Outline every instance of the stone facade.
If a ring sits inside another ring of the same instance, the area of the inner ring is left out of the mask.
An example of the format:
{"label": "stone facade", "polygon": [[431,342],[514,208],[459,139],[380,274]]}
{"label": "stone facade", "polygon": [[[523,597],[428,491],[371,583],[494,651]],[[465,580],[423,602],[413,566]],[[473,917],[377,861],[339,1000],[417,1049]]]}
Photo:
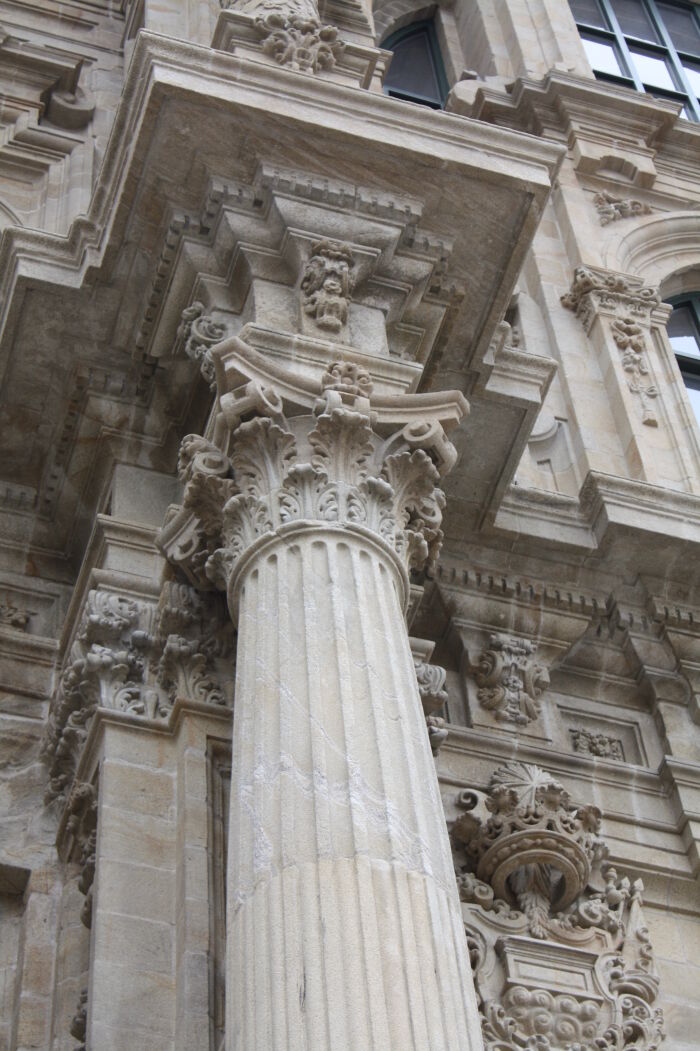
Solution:
{"label": "stone facade", "polygon": [[[673,103],[594,80],[568,6],[555,0],[463,0],[429,9],[408,0],[245,0],[0,2],[3,114],[0,231],[0,1051],[614,1051],[694,1051],[700,1020],[700,436],[666,332],[669,296],[700,289],[700,134]],[[385,96],[381,83],[391,57],[380,45],[395,28],[432,16],[450,87],[444,112]]]}

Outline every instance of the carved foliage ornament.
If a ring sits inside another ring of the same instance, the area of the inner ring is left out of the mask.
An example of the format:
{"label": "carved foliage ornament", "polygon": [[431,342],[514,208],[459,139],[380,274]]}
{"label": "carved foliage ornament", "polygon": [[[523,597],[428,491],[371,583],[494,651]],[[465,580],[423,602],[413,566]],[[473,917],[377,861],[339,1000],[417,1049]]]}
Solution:
{"label": "carved foliage ornament", "polygon": [[332,365],[323,378],[324,391],[310,414],[292,415],[273,391],[260,389],[253,381],[236,393],[236,403],[249,416],[232,431],[230,456],[224,456],[216,446],[195,435],[183,439],[179,471],[185,483],[184,514],[164,530],[162,545],[167,557],[182,568],[197,587],[227,588],[239,559],[257,539],[293,522],[351,526],[370,531],[402,560],[408,570],[422,568],[436,559],[442,538],[440,526],[444,504],[436,463],[451,465],[454,451],[439,424],[393,424],[391,435],[380,435],[373,429],[368,394],[372,391],[369,376],[356,366]]}
{"label": "carved foliage ornament", "polygon": [[195,301],[182,312],[180,324],[177,331],[177,343],[183,347],[187,357],[199,364],[202,375],[212,390],[215,386],[215,372],[210,350],[212,346],[224,339],[227,333],[225,325],[216,321],[210,316],[205,314],[205,307],[201,302]]}
{"label": "carved foliage ornament", "polygon": [[414,658],[414,663],[417,681],[432,753],[436,756],[446,740],[449,732],[444,718],[438,714],[443,708],[448,699],[448,695],[445,688],[446,676],[445,668]]}
{"label": "carved foliage ornament", "polygon": [[72,783],[92,718],[98,707],[120,711],[137,718],[164,720],[169,717],[175,698],[218,705],[229,704],[231,699],[219,676],[232,649],[232,630],[221,601],[215,596],[200,597],[188,586],[165,582],[158,609],[119,594],[102,591],[89,592],[79,630],[65,664],[49,715],[41,754],[49,768],[48,801],[66,794]]}
{"label": "carved foliage ornament", "polygon": [[645,203],[637,199],[629,198],[618,198],[605,190],[595,195],[594,202],[599,216],[600,224],[605,225],[617,220],[651,213],[651,208]]}
{"label": "carved foliage ornament", "polygon": [[649,382],[649,370],[645,359],[646,345],[644,328],[629,315],[611,320],[611,331],[615,344],[622,352],[622,367],[628,375],[628,389],[640,397],[642,410],[642,422],[649,426],[657,426],[658,422],[651,403],[658,395],[657,387]]}
{"label": "carved foliage ornament", "polygon": [[585,321],[591,306],[589,297],[594,297],[598,305],[610,308],[614,308],[622,304],[628,313],[648,318],[649,311],[661,302],[657,288],[642,285],[633,278],[588,267],[582,266],[575,269],[571,289],[561,297],[562,304],[567,308],[572,310]]}
{"label": "carved foliage ornament", "polygon": [[596,733],[583,729],[571,729],[570,733],[572,741],[573,751],[592,756],[620,761],[624,761],[625,757],[621,740],[601,733]]}
{"label": "carved foliage ornament", "polygon": [[511,1051],[528,1047],[552,1051],[656,1051],[664,1037],[662,1013],[654,1006],[659,984],[642,909],[642,883],[622,876],[604,860],[608,851],[597,835],[601,816],[596,807],[573,805],[563,787],[547,772],[530,764],[511,762],[494,772],[484,799],[472,791],[462,792],[456,802],[465,811],[452,828],[457,858],[463,861],[457,876],[487,1051]]}
{"label": "carved foliage ornament", "polygon": [[488,647],[481,655],[477,663],[470,668],[478,688],[477,696],[482,708],[492,712],[498,720],[524,726],[540,715],[540,696],[549,684],[549,676],[546,668],[535,661],[536,644],[530,640],[502,634],[494,634],[490,638]]}
{"label": "carved foliage ornament", "polygon": [[288,0],[278,3],[267,0],[248,0],[243,4],[228,0],[219,0],[223,10],[234,8],[244,13],[255,16],[254,26],[262,42],[263,51],[281,65],[297,71],[315,73],[325,70],[332,70],[344,49],[344,44],[337,39],[338,30],[335,26],[321,24],[316,3],[311,0]]}

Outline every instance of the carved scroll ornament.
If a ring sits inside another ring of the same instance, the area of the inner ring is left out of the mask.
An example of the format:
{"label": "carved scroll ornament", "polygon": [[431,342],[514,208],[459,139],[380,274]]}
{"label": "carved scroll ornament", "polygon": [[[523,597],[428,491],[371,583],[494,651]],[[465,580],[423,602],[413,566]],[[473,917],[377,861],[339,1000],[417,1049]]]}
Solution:
{"label": "carved scroll ornament", "polygon": [[89,591],[79,630],[66,661],[50,711],[41,753],[49,769],[47,801],[67,795],[74,778],[90,724],[97,708],[117,710],[139,719],[167,720],[177,697],[200,704],[231,705],[230,683],[220,675],[233,648],[233,630],[218,596],[200,596],[187,585],[165,582],[157,609],[128,597],[105,591]]}
{"label": "carved scroll ornament", "polygon": [[437,755],[449,734],[445,719],[439,713],[443,708],[449,697],[445,688],[446,672],[444,668],[429,663],[423,660],[414,658],[414,662],[420,698],[426,721],[426,725],[433,755]]}
{"label": "carved scroll ornament", "polygon": [[263,538],[312,524],[363,532],[389,551],[405,572],[422,569],[436,559],[442,539],[441,524],[444,497],[438,485],[440,475],[454,463],[455,452],[437,419],[416,417],[412,395],[397,400],[390,423],[376,430],[370,401],[371,381],[363,369],[337,362],[325,372],[319,393],[308,407],[281,398],[272,388],[262,389],[253,381],[221,400],[225,411],[234,423],[227,454],[201,436],[189,436],[182,442],[179,469],[185,485],[184,508],[161,532],[160,547],[173,563],[180,566],[197,587],[231,590],[245,554]]}
{"label": "carved scroll ornament", "polygon": [[473,791],[462,792],[456,802],[463,811],[452,830],[458,866],[457,878],[478,998],[486,1051],[512,1051],[530,1047],[548,1051],[655,1051],[664,1039],[663,1014],[654,1005],[660,987],[642,908],[642,882],[621,876],[606,860],[607,849],[598,835],[601,816],[596,807],[573,805],[566,791],[549,773],[531,764],[512,762],[495,771],[483,800]]}
{"label": "carved scroll ornament", "polygon": [[188,358],[198,363],[203,377],[212,389],[216,386],[213,360],[209,349],[226,337],[226,326],[205,313],[205,306],[199,301],[195,301],[182,312],[180,324],[177,331],[177,343],[182,345]]}
{"label": "carved scroll ornament", "polygon": [[338,29],[334,26],[321,24],[317,4],[311,0],[283,0],[277,4],[269,0],[248,0],[242,4],[234,0],[220,0],[220,7],[225,10],[235,9],[254,16],[254,25],[262,43],[263,51],[281,65],[297,71],[314,73],[333,69],[345,46],[338,38]]}
{"label": "carved scroll ornament", "polygon": [[490,637],[488,648],[484,650],[476,664],[470,668],[478,689],[477,697],[481,706],[494,714],[499,721],[524,725],[536,719],[540,713],[540,697],[549,684],[549,675],[547,669],[535,660],[536,642],[509,635],[495,634]]}

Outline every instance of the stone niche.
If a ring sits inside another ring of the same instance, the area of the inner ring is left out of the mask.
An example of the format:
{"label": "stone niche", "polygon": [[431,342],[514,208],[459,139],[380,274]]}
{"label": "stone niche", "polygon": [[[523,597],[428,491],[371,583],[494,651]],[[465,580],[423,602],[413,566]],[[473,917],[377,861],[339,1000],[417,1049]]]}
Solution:
{"label": "stone niche", "polygon": [[596,806],[574,806],[563,786],[539,766],[511,761],[494,771],[486,793],[462,791],[456,801],[460,812],[451,830],[466,933],[482,1019],[485,1051],[513,1051],[518,1048],[536,1048],[545,1051],[653,1051],[664,1041],[663,1015],[655,1005],[659,983],[642,908],[642,881],[622,875],[607,861],[608,850],[599,835],[601,814]]}

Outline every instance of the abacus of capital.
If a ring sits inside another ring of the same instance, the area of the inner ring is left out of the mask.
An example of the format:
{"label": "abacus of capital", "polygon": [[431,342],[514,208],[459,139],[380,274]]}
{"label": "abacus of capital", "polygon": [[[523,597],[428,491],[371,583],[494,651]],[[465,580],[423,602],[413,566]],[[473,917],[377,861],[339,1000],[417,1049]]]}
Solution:
{"label": "abacus of capital", "polygon": [[404,618],[410,571],[423,569],[438,554],[443,496],[437,484],[453,463],[456,453],[446,434],[468,409],[458,393],[373,397],[370,375],[348,359],[330,365],[318,381],[301,384],[290,372],[272,371],[256,351],[234,338],[213,349],[220,395],[212,442],[192,435],[183,442],[179,466],[185,485],[184,508],[166,525],[160,541],[165,554],[201,585],[225,589],[238,634],[228,878],[226,1047],[231,1051],[312,1048],[454,1049],[480,1046],[479,1023],[447,832]]}

